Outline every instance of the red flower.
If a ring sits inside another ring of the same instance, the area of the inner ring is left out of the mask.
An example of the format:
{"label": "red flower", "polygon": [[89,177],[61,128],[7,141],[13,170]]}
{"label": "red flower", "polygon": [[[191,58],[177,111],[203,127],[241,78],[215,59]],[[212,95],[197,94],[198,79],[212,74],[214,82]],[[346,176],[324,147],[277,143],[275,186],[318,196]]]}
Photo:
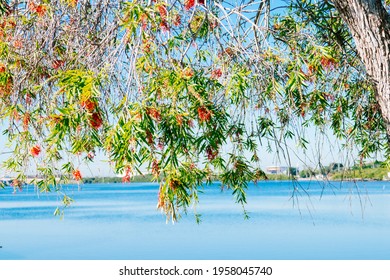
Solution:
{"label": "red flower", "polygon": [[27,93],[25,97],[25,100],[27,105],[31,105],[31,95]]}
{"label": "red flower", "polygon": [[5,66],[2,64],[0,64],[0,73],[4,73],[6,70]]}
{"label": "red flower", "polygon": [[161,115],[159,111],[155,108],[148,108],[146,111],[146,112],[149,116],[157,121],[161,121]]}
{"label": "red flower", "polygon": [[148,130],[146,130],[146,139],[149,145],[153,145],[154,141],[152,133]]}
{"label": "red flower", "polygon": [[152,163],[152,174],[155,176],[159,176],[160,172],[159,163],[155,158]]}
{"label": "red flower", "polygon": [[52,63],[52,65],[53,69],[57,69],[63,66],[65,62],[62,60],[54,60]]}
{"label": "red flower", "polygon": [[18,39],[19,40],[15,40],[13,44],[14,47],[18,49],[23,47],[23,42],[22,41]]}
{"label": "red flower", "polygon": [[93,112],[89,121],[91,126],[95,129],[99,129],[102,126],[103,122],[102,118],[100,114],[101,113],[95,112],[94,113]]}
{"label": "red flower", "polygon": [[122,179],[122,182],[125,183],[129,183],[131,180],[131,176],[129,175],[124,175]]}
{"label": "red flower", "polygon": [[198,4],[203,5],[205,5],[205,0],[198,0]]}
{"label": "red flower", "polygon": [[163,20],[162,22],[161,20],[160,27],[163,32],[168,32],[170,29],[168,24],[167,21]]}
{"label": "red flower", "polygon": [[90,99],[86,99],[88,100],[81,101],[80,106],[81,104],[81,107],[85,109],[89,112],[92,112],[96,107],[96,102],[90,100]]}
{"label": "red flower", "polygon": [[181,23],[181,19],[180,15],[176,15],[173,21],[173,23],[175,26],[179,26]]}
{"label": "red flower", "polygon": [[147,20],[148,18],[146,14],[142,14],[140,18],[141,23],[143,31],[144,30],[148,29],[147,28],[147,24],[148,24]]}
{"label": "red flower", "polygon": [[204,106],[202,106],[198,108],[198,115],[201,122],[205,121],[209,121],[211,117],[211,112]]}
{"label": "red flower", "polygon": [[209,146],[206,148],[206,152],[208,160],[211,161],[215,159],[218,154],[218,151],[214,151],[211,146]]}
{"label": "red flower", "polygon": [[36,146],[33,146],[30,150],[31,155],[35,157],[36,157],[40,154],[41,150],[40,146],[38,145],[34,145]]}
{"label": "red flower", "polygon": [[167,15],[167,11],[166,7],[162,4],[158,6],[158,8],[160,15],[162,19],[162,20],[166,20]]}
{"label": "red flower", "polygon": [[183,116],[179,114],[177,115],[176,116],[176,120],[180,127],[183,123]]}
{"label": "red flower", "polygon": [[30,122],[30,115],[28,112],[24,114],[23,119],[23,126],[24,130],[27,130],[28,128],[28,126]]}
{"label": "red flower", "polygon": [[315,67],[313,65],[309,65],[308,68],[308,75],[311,76],[315,71]]}
{"label": "red flower", "polygon": [[80,181],[82,180],[82,176],[80,170],[77,169],[72,172],[73,177],[76,181]]}
{"label": "red flower", "polygon": [[125,169],[125,174],[122,179],[123,184],[124,183],[126,183],[130,182],[131,178],[131,172],[132,170],[130,166],[127,166]]}
{"label": "red flower", "polygon": [[187,78],[191,78],[194,74],[194,70],[193,72],[192,68],[185,68],[183,72],[183,76]]}
{"label": "red flower", "polygon": [[188,10],[192,8],[192,6],[193,8],[195,4],[195,0],[186,0],[185,3],[185,7],[184,5],[185,10]]}
{"label": "red flower", "polygon": [[46,6],[42,5],[35,5],[34,3],[30,3],[29,7],[33,12],[38,13],[36,14],[40,17],[44,16],[47,10]]}
{"label": "red flower", "polygon": [[221,77],[222,75],[223,74],[221,69],[219,68],[214,70],[211,72],[211,78],[213,79],[217,79]]}
{"label": "red flower", "polygon": [[164,142],[162,138],[160,138],[158,142],[157,147],[158,149],[163,150],[164,148]]}
{"label": "red flower", "polygon": [[195,127],[194,126],[194,124],[193,120],[189,119],[188,121],[187,119],[187,125],[191,128]]}

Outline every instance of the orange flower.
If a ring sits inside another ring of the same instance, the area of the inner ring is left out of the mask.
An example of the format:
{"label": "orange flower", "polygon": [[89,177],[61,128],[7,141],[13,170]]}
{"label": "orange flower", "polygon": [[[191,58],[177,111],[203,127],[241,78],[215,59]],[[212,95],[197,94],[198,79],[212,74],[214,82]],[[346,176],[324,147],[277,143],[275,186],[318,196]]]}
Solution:
{"label": "orange flower", "polygon": [[77,169],[72,172],[73,177],[76,181],[80,181],[82,180],[82,176],[80,170]]}
{"label": "orange flower", "polygon": [[161,115],[159,111],[155,108],[148,108],[146,111],[146,112],[149,116],[157,121],[161,121]]}
{"label": "orange flower", "polygon": [[157,208],[160,209],[164,209],[165,207],[165,195],[162,190],[162,186],[161,184],[159,189],[158,196],[158,201]]}
{"label": "orange flower", "polygon": [[14,47],[18,49],[21,48],[22,48],[23,44],[21,40],[15,40],[13,44]]}
{"label": "orange flower", "polygon": [[39,17],[41,17],[45,15],[47,9],[46,6],[42,5],[38,5],[35,7],[35,11]]}
{"label": "orange flower", "polygon": [[183,116],[179,114],[177,115],[176,116],[176,120],[180,127],[183,123]]}
{"label": "orange flower", "polygon": [[12,84],[12,79],[9,77],[6,84],[4,85],[0,85],[0,97],[5,97],[9,95],[10,95],[12,89],[13,83]]}
{"label": "orange flower", "polygon": [[0,64],[0,73],[4,73],[6,70],[5,66],[3,65],[5,64]]}
{"label": "orange flower", "polygon": [[36,146],[33,146],[30,150],[31,155],[35,157],[36,157],[40,154],[41,150],[40,146],[38,145],[34,145]]}
{"label": "orange flower", "polygon": [[81,101],[80,106],[81,104],[81,107],[85,109],[89,112],[92,112],[96,107],[96,102],[90,100],[90,99],[86,99],[88,100]]}
{"label": "orange flower", "polygon": [[198,108],[198,115],[201,122],[205,121],[209,121],[211,117],[211,112],[204,106],[202,106]]}
{"label": "orange flower", "polygon": [[78,2],[78,0],[70,0],[70,2],[69,0],[70,4],[72,7],[76,7],[76,6]]}
{"label": "orange flower", "polygon": [[165,20],[167,16],[167,10],[164,4],[162,4],[158,6],[158,8],[160,15],[163,21],[164,20]]}
{"label": "orange flower", "polygon": [[23,129],[26,130],[28,129],[28,126],[30,122],[30,115],[28,112],[24,114],[23,119]]}
{"label": "orange flower", "polygon": [[194,75],[194,71],[190,68],[185,68],[183,72],[183,76],[189,78],[193,76]]}
{"label": "orange flower", "polygon": [[148,29],[147,28],[148,21],[147,23],[148,18],[146,14],[142,14],[140,17],[141,25],[142,25],[142,29],[144,30]]}

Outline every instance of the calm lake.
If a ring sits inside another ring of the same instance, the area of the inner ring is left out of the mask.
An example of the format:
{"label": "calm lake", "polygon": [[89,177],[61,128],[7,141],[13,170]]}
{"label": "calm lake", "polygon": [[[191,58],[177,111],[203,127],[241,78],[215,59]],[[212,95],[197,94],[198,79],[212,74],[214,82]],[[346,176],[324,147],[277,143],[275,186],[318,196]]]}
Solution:
{"label": "calm lake", "polygon": [[177,224],[166,223],[165,216],[156,210],[158,185],[149,183],[113,184],[101,184],[83,185],[80,192],[76,186],[64,186],[65,192],[76,200],[66,211],[63,219],[53,216],[54,209],[60,204],[59,199],[55,194],[37,194],[32,186],[14,194],[12,188],[0,191],[0,259],[45,259],[49,260],[84,259],[96,260],[149,259],[288,259],[390,259],[390,182],[332,182],[328,183],[303,181],[298,184],[284,181],[249,184],[247,210],[251,219],[245,221],[241,206],[236,204],[230,190],[221,191],[219,182],[204,188],[195,211],[202,215],[202,223],[196,224],[192,208]]}

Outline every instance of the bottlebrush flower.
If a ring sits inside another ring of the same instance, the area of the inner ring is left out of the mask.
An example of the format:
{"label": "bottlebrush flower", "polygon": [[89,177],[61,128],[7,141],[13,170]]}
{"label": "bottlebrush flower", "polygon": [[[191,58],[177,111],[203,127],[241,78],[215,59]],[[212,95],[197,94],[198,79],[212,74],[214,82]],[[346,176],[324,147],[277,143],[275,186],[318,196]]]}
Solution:
{"label": "bottlebrush flower", "polygon": [[149,145],[152,146],[154,143],[154,141],[152,133],[148,130],[146,130],[146,139]]}
{"label": "bottlebrush flower", "polygon": [[161,184],[159,189],[158,196],[158,200],[157,209],[162,209],[162,211],[165,207],[165,194],[163,192]]}
{"label": "bottlebrush flower", "polygon": [[147,22],[148,18],[146,14],[142,14],[140,17],[141,27],[142,25],[142,30],[146,30],[147,29],[148,21]]}
{"label": "bottlebrush flower", "polygon": [[187,67],[188,68],[185,68],[183,72],[183,76],[187,78],[191,78],[194,74],[194,72],[191,68]]}
{"label": "bottlebrush flower", "polygon": [[201,122],[205,121],[209,121],[211,117],[211,112],[204,106],[202,106],[198,108],[198,115]]}
{"label": "bottlebrush flower", "polygon": [[130,166],[129,166],[125,168],[125,173],[122,179],[123,184],[124,183],[127,183],[131,181],[131,172],[132,170]]}
{"label": "bottlebrush flower", "polygon": [[40,17],[44,16],[47,10],[46,6],[42,5],[41,4],[37,5],[33,2],[30,2],[29,5],[28,4],[30,10],[35,13]]}
{"label": "bottlebrush flower", "polygon": [[100,114],[101,113],[95,112],[91,114],[91,116],[89,121],[91,126],[95,129],[99,129],[102,126],[103,122],[102,118]]}
{"label": "bottlebrush flower", "polygon": [[123,176],[122,181],[124,183],[129,183],[131,180],[131,176],[126,174],[126,175]]}
{"label": "bottlebrush flower", "polygon": [[23,42],[20,40],[18,39],[13,42],[13,46],[18,49],[22,48],[23,46]]}
{"label": "bottlebrush flower", "polygon": [[35,157],[36,157],[40,154],[41,150],[40,146],[38,145],[34,145],[36,146],[33,146],[30,150],[31,155]]}
{"label": "bottlebrush flower", "polygon": [[25,100],[27,105],[31,105],[31,100],[32,102],[31,95],[30,94],[26,94],[25,96]]}
{"label": "bottlebrush flower", "polygon": [[168,32],[170,29],[168,24],[167,21],[163,20],[162,20],[160,24],[160,27],[163,32]]}
{"label": "bottlebrush flower", "polygon": [[211,146],[209,146],[206,148],[206,152],[208,160],[210,161],[214,160],[217,156],[218,155],[218,151],[214,151]]}
{"label": "bottlebrush flower", "polygon": [[82,176],[80,170],[77,169],[72,172],[73,177],[76,181],[80,181],[82,180]]}
{"label": "bottlebrush flower", "polygon": [[174,18],[173,23],[175,26],[179,26],[181,23],[181,19],[180,15],[176,15]]}
{"label": "bottlebrush flower", "polygon": [[155,159],[154,159],[152,163],[152,174],[155,176],[159,176],[160,172],[159,162]]}
{"label": "bottlebrush flower", "polygon": [[179,114],[177,115],[176,116],[176,120],[179,126],[182,126],[183,122],[183,116]]}
{"label": "bottlebrush flower", "polygon": [[161,115],[159,111],[155,108],[148,108],[146,111],[147,114],[152,118],[157,121],[161,121]]}
{"label": "bottlebrush flower", "polygon": [[57,69],[63,66],[65,62],[62,60],[54,60],[52,63],[52,67],[53,69]]}
{"label": "bottlebrush flower", "polygon": [[69,0],[69,2],[72,7],[76,7],[78,2],[78,0]]}
{"label": "bottlebrush flower", "polygon": [[185,10],[188,10],[192,8],[192,6],[193,8],[195,4],[195,0],[185,0],[185,7],[184,5]]}
{"label": "bottlebrush flower", "polygon": [[211,72],[211,78],[213,79],[217,79],[221,77],[222,75],[223,74],[221,69],[219,68],[214,70]]}
{"label": "bottlebrush flower", "polygon": [[28,112],[24,114],[23,119],[23,129],[26,130],[27,130],[30,122],[30,115]]}
{"label": "bottlebrush flower", "polygon": [[162,20],[166,20],[167,14],[167,10],[164,4],[162,4],[158,6],[158,10],[160,14]]}
{"label": "bottlebrush flower", "polygon": [[85,100],[84,100],[80,102],[80,106],[85,109],[89,112],[92,112],[96,107],[96,102],[93,101],[89,99]]}

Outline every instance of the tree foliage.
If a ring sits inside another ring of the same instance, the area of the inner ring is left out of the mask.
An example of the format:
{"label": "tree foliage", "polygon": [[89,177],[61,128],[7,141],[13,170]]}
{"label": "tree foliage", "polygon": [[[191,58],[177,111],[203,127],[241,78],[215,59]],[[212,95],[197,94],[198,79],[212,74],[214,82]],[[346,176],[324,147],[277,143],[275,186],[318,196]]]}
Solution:
{"label": "tree foliage", "polygon": [[[216,178],[235,196],[236,201],[244,206],[246,200],[245,191],[249,182],[265,177],[260,165],[259,145],[281,151],[288,161],[288,140],[293,139],[301,148],[307,148],[308,141],[303,128],[314,125],[324,132],[328,127],[349,145],[358,145],[361,159],[388,148],[384,124],[375,96],[362,64],[357,56],[352,36],[329,1],[293,1],[288,9],[278,10],[267,1],[241,1],[233,4],[229,1],[145,1],[106,1],[70,0],[17,2],[1,0],[0,8],[0,118],[4,122],[13,156],[4,163],[7,168],[16,172],[21,182],[32,169],[37,173],[35,183],[41,191],[55,190],[62,193],[61,185],[71,178],[82,180],[78,165],[92,160],[98,151],[106,153],[117,172],[125,174],[122,180],[130,182],[132,174],[146,166],[160,183],[157,206],[174,220],[198,199],[198,191],[202,184]],[[63,193],[66,206],[72,201]]]}

